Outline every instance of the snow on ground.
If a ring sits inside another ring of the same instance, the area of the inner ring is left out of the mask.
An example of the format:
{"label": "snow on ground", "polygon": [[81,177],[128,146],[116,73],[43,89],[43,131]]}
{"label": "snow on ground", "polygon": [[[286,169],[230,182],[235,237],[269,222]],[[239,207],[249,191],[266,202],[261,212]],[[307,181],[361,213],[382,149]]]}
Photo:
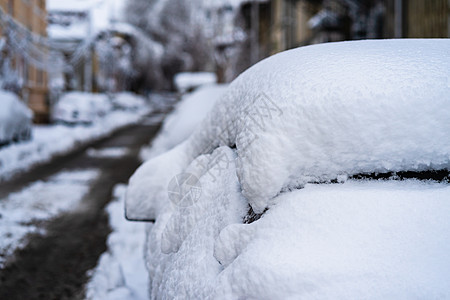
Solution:
{"label": "snow on ground", "polygon": [[207,72],[182,72],[184,73],[179,73],[175,75],[174,80],[175,85],[178,91],[183,93],[191,89],[196,88],[203,85],[214,84],[218,81],[215,73]]}
{"label": "snow on ground", "polygon": [[49,126],[37,125],[33,127],[33,137],[31,141],[14,144],[0,148],[0,181],[7,179],[19,172],[29,169],[33,165],[50,161],[54,156],[68,152],[74,148],[81,145],[109,135],[115,130],[122,127],[139,122],[143,116],[149,113],[150,109],[145,108],[137,112],[113,111],[104,117],[97,120],[90,126],[79,126],[69,127],[62,125],[53,125]]}
{"label": "snow on ground", "polygon": [[[334,43],[311,46],[287,51],[262,61],[245,72],[234,81],[201,125],[181,144],[143,164],[132,177],[127,191],[126,214],[130,219],[157,219],[149,232],[146,252],[152,298],[268,299],[317,298],[383,299],[388,298],[450,298],[450,289],[445,281],[450,276],[449,241],[450,186],[446,183],[419,181],[347,181],[348,176],[361,173],[448,169],[450,165],[450,117],[450,40],[387,40]],[[198,182],[176,181],[184,173],[190,178],[198,178]],[[251,211],[263,213],[260,219],[251,220]],[[312,184],[336,180],[342,184]]]}
{"label": "snow on ground", "polygon": [[109,215],[109,220],[112,231],[107,240],[108,249],[100,258],[97,267],[91,271],[91,279],[87,286],[87,291],[86,298],[89,300],[118,299],[127,299],[140,300],[148,299],[148,274],[145,268],[144,254],[145,232],[145,223],[131,223],[126,221],[123,214],[124,197],[126,185],[117,185],[113,191],[114,199],[106,208]]}
{"label": "snow on ground", "polygon": [[[25,235],[41,231],[37,223],[51,218],[76,206],[86,194],[89,189],[89,182],[97,178],[99,174],[97,170],[79,170],[73,171],[62,172],[50,178],[49,180],[36,182],[21,191],[11,194],[6,199],[0,199],[0,269],[16,248],[21,248],[25,246]],[[62,201],[54,201],[59,199]]]}
{"label": "snow on ground", "polygon": [[141,156],[142,160],[147,160],[169,150],[189,137],[189,136],[203,120],[218,100],[226,91],[227,85],[223,84],[216,84],[203,86],[191,93],[183,96],[182,100],[179,102],[173,112],[165,118],[162,128],[157,137],[152,142],[150,147],[146,147],[142,149]]}
{"label": "snow on ground", "polygon": [[25,139],[29,132],[31,128],[31,122],[33,115],[32,111],[13,93],[0,89],[0,97],[1,101],[0,112],[0,145],[14,139],[15,136],[21,139]]}
{"label": "snow on ground", "polygon": [[126,147],[111,147],[109,148],[98,149],[90,148],[86,152],[88,156],[98,158],[119,158],[127,155],[129,151],[130,150]]}

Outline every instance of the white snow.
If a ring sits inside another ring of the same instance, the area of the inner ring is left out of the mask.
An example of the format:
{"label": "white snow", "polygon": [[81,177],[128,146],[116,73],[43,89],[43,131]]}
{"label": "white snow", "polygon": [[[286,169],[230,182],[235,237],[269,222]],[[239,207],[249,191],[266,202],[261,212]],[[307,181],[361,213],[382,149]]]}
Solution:
{"label": "white snow", "polygon": [[184,95],[182,99],[171,113],[165,119],[161,130],[156,138],[152,142],[151,147],[143,148],[141,156],[145,161],[169,150],[183,141],[187,139],[203,120],[226,90],[227,85],[223,84],[215,84],[203,86],[191,93]]}
{"label": "white snow", "polygon": [[17,173],[28,169],[35,164],[42,163],[49,161],[56,155],[67,153],[74,148],[102,137],[107,136],[117,129],[128,125],[138,123],[142,117],[150,112],[150,108],[145,108],[136,112],[118,111],[114,111],[103,117],[98,119],[90,126],[81,126],[69,127],[61,125],[36,125],[33,129],[33,137],[31,141],[25,142],[18,144],[12,144],[6,147],[0,148],[0,181],[9,178]]}
{"label": "white snow", "polygon": [[131,223],[126,221],[123,215],[124,198],[126,185],[118,185],[113,189],[114,200],[106,207],[109,217],[109,222],[113,232],[108,237],[107,245],[108,249],[100,258],[97,267],[91,271],[91,278],[87,286],[86,299],[90,300],[115,299],[119,300],[126,299],[140,300],[148,299],[148,275],[145,266],[144,256],[145,230],[145,224],[141,223]]}
{"label": "white snow", "polygon": [[[100,0],[67,0],[63,1],[59,0],[46,0],[46,6],[47,10],[52,11],[90,11],[92,16],[92,25],[94,32],[109,27],[112,20],[121,20],[123,17],[123,12],[125,1],[123,0],[106,0],[108,1]],[[49,29],[53,27],[54,26],[49,26]]]}
{"label": "white snow", "polygon": [[37,222],[49,219],[63,212],[75,208],[89,190],[89,183],[96,178],[100,173],[96,170],[78,170],[76,171],[65,171],[53,176],[47,180],[33,183],[29,186],[18,192],[11,194],[6,199],[0,199],[0,268],[16,249],[26,246],[25,236],[30,233],[43,232]]}
{"label": "white snow", "polygon": [[191,89],[196,88],[203,85],[209,84],[213,84],[217,82],[217,78],[215,73],[207,72],[182,72],[184,73],[179,73],[175,75],[174,80],[175,85],[178,91],[183,93]]}
{"label": "white snow", "polygon": [[[141,215],[146,211],[150,214],[165,198],[161,196],[172,177],[179,173],[200,154],[209,153],[221,144],[237,148],[237,172],[243,193],[256,213],[260,213],[273,202],[273,198],[283,190],[304,185],[308,182],[325,181],[356,173],[450,168],[450,120],[449,116],[450,106],[449,79],[450,73],[450,40],[425,40],[386,40],[333,43],[298,48],[275,55],[257,64],[242,74],[234,81],[208,117],[189,139],[172,150],[144,164],[130,180],[127,212],[132,213],[133,207],[138,207]],[[157,217],[149,215],[146,220]]]}
{"label": "white snow", "polygon": [[[345,181],[352,174],[409,170],[417,171],[450,168],[450,40],[386,40],[335,43],[298,48],[278,54],[255,65],[237,78],[190,137],[174,148],[145,162],[130,179],[126,201],[126,214],[130,219],[156,220],[149,230],[146,252],[152,298],[271,299],[318,298],[322,299],[449,298],[450,292],[446,279],[450,277],[449,240],[450,184],[411,180],[403,181]],[[201,187],[200,196],[191,197],[192,206],[181,206],[169,199],[170,181],[181,172],[197,176]],[[242,224],[250,208],[263,217],[250,224]],[[343,184],[310,184],[330,181],[337,178]]]}
{"label": "white snow", "polygon": [[112,99],[112,102],[114,106],[120,109],[129,110],[137,110],[142,108],[146,106],[146,101],[144,97],[130,92],[119,92],[114,95]]}
{"label": "white snow", "polygon": [[223,230],[216,241],[214,255],[222,264],[223,270],[215,280],[217,285],[212,299],[286,299],[295,298],[318,299],[431,299],[450,297],[450,289],[447,279],[450,275],[450,243],[450,223],[448,219],[450,211],[450,185],[446,184],[413,181],[397,182],[375,182],[348,182],[344,184],[307,185],[304,189],[280,195],[277,203],[258,221],[251,224],[233,224]]}
{"label": "white snow", "polygon": [[164,212],[159,215],[157,221],[149,233],[147,244],[147,267],[149,271],[151,292],[151,298],[184,299],[205,299],[212,294],[218,284],[215,279],[219,274],[222,268],[213,255],[215,239],[223,228],[231,224],[240,223],[247,210],[247,203],[241,193],[234,163],[232,162],[237,155],[229,147],[223,147],[215,150],[211,155],[201,155],[185,171],[198,177],[202,188],[200,197],[196,198],[192,206],[186,207],[178,206],[174,203],[169,202],[164,205]]}
{"label": "white snow", "polygon": [[[280,195],[277,203],[258,221],[251,224],[242,224],[242,217],[246,210],[245,200],[239,192],[239,185],[232,167],[225,171],[216,164],[200,179],[203,189],[202,197],[195,205],[186,209],[171,206],[160,215],[149,236],[147,257],[150,276],[152,298],[269,299],[313,298],[323,299],[448,298],[450,294],[447,279],[450,275],[449,245],[450,225],[448,218],[450,211],[450,186],[446,184],[413,181],[397,182],[348,182],[344,184],[307,185],[304,189]],[[211,176],[218,176],[214,182]],[[222,149],[230,153],[231,149]]]}
{"label": "white snow", "polygon": [[33,115],[32,111],[28,108],[26,106],[14,93],[6,91],[0,89],[0,143],[3,142],[11,141],[15,134],[19,134],[24,131],[30,128],[31,124],[31,120]]}
{"label": "white snow", "polygon": [[100,158],[119,158],[128,155],[129,151],[127,147],[112,147],[108,148],[104,148],[100,149],[89,148],[86,152],[87,155],[91,157]]}
{"label": "white snow", "polygon": [[87,37],[89,30],[89,24],[86,22],[81,22],[73,24],[68,26],[64,26],[53,24],[48,27],[48,34],[52,39],[61,40],[70,40],[77,39],[82,40]]}

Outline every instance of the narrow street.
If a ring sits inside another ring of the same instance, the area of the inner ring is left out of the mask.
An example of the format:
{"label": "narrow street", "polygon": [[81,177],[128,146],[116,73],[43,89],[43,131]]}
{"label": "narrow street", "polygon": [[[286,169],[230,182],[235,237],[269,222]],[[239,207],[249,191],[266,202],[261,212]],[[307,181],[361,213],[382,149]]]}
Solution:
{"label": "narrow street", "polygon": [[[152,125],[153,121],[149,120],[145,120],[140,124],[125,128],[106,138],[63,157],[57,158],[50,163],[36,168],[0,186],[0,201],[5,198],[39,180],[44,182],[52,176],[61,172],[81,170],[97,170],[100,175],[89,185],[89,191],[82,199],[78,206],[74,207],[67,212],[35,226],[41,227],[45,230],[45,234],[34,233],[28,236],[28,242],[25,248],[16,251],[13,256],[8,260],[4,269],[0,269],[0,299],[84,299],[84,286],[88,279],[87,272],[96,266],[98,258],[106,249],[106,240],[110,230],[107,216],[104,211],[104,207],[110,200],[113,187],[119,183],[126,183],[140,163],[138,156],[141,146],[149,143],[158,130],[159,124]],[[52,199],[57,202],[62,199]]]}

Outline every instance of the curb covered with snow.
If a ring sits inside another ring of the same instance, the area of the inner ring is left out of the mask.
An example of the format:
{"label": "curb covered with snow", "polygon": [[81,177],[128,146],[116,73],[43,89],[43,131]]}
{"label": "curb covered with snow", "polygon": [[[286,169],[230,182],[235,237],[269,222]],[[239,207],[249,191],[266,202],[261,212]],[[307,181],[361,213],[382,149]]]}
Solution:
{"label": "curb covered with snow", "polygon": [[189,137],[192,133],[199,125],[214,106],[215,104],[225,92],[227,88],[228,84],[212,84],[200,87],[192,93],[186,94],[176,106],[175,108],[165,119],[161,129],[157,136],[151,143],[151,147],[144,147],[141,151],[140,155],[143,160],[147,160],[167,151],[174,147]]}
{"label": "curb covered with snow", "polygon": [[[90,183],[99,176],[99,171],[94,169],[83,169],[74,171],[65,171],[57,174],[51,177],[45,182],[39,181],[31,184],[20,191],[11,194],[7,197],[0,200],[0,269],[17,248],[23,248],[27,242],[26,235],[30,233],[45,233],[43,228],[34,223],[49,219],[73,208],[80,202],[89,190]],[[65,201],[54,201],[63,199]]]}
{"label": "curb covered with snow", "polygon": [[145,233],[145,223],[131,223],[126,221],[123,215],[124,198],[126,186],[121,184],[116,186],[113,192],[114,200],[107,206],[106,210],[109,216],[109,221],[112,231],[108,238],[107,243],[108,249],[100,258],[97,267],[91,271],[91,279],[87,285],[86,300],[92,300],[115,299],[120,300],[124,299],[143,300],[148,299],[148,275],[145,266],[144,255]]}

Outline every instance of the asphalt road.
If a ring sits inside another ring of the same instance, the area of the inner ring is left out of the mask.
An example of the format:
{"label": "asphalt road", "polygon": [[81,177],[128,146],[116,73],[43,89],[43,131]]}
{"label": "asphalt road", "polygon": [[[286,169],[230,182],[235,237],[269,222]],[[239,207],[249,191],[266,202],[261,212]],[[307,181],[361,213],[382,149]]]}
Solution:
{"label": "asphalt road", "polygon": [[[0,184],[0,199],[12,192],[17,191],[38,180],[45,180],[58,172],[83,169],[98,169],[101,174],[90,187],[90,192],[84,197],[80,206],[47,222],[44,226],[47,231],[46,235],[35,234],[28,237],[28,245],[23,249],[16,251],[13,258],[0,273],[0,299],[84,299],[84,286],[88,280],[87,271],[95,267],[99,257],[106,249],[106,240],[110,230],[104,207],[110,201],[113,187],[119,183],[126,183],[129,178],[140,164],[138,157],[138,153],[142,145],[149,143],[159,129],[159,125],[151,125],[148,121],[141,124],[126,128],[117,132],[110,137],[86,146],[68,155],[57,158],[48,164],[36,168],[25,174],[20,175],[9,182]],[[87,155],[86,150],[92,148],[99,149],[118,147],[125,147],[129,150],[127,155],[116,158],[94,157]]]}

